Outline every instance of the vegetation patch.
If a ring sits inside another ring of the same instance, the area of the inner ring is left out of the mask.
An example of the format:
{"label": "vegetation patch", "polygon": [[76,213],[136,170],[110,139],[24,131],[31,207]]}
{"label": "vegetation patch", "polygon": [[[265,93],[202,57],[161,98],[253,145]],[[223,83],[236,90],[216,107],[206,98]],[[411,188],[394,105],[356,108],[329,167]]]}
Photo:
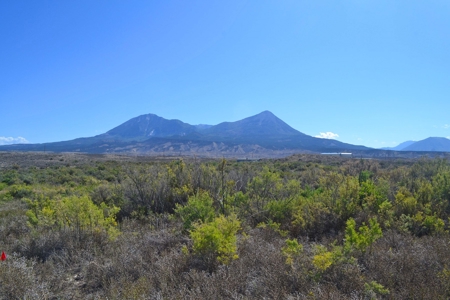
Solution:
{"label": "vegetation patch", "polygon": [[0,299],[179,299],[263,299],[446,299],[450,297],[450,252],[448,247],[450,224],[450,163],[444,159],[396,160],[365,160],[346,158],[299,155],[277,160],[239,162],[231,160],[163,159],[57,154],[18,154],[0,153],[3,160],[0,172],[0,241],[8,259],[0,262]]}

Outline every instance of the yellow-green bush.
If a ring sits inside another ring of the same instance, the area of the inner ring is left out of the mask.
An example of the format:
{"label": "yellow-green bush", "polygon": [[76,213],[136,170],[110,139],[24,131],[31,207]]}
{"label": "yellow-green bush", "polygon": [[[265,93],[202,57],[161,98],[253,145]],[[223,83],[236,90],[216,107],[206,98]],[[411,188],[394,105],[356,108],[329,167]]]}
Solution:
{"label": "yellow-green bush", "polygon": [[395,196],[396,204],[398,215],[404,214],[409,215],[413,215],[416,211],[418,202],[417,201],[414,197],[406,188],[402,187],[401,187]]}
{"label": "yellow-green bush", "polygon": [[331,267],[334,262],[334,257],[333,252],[329,251],[327,251],[326,247],[320,245],[316,247],[316,253],[313,257],[312,263],[316,269],[320,271],[324,271],[330,267]]}
{"label": "yellow-green bush", "polygon": [[213,200],[206,191],[200,191],[195,195],[188,197],[188,202],[184,205],[176,204],[175,214],[181,218],[183,225],[185,229],[189,230],[193,228],[192,224],[198,221],[205,222],[209,222],[213,220],[215,216],[215,210],[213,206]]}
{"label": "yellow-green bush", "polygon": [[66,228],[80,231],[82,230],[105,231],[113,238],[118,235],[117,224],[114,216],[121,210],[116,207],[108,207],[103,203],[99,206],[95,205],[88,196],[82,196],[80,197],[72,196],[56,200],[51,200],[47,198],[40,199],[40,201],[27,201],[32,208],[26,212],[30,225],[36,226],[55,227],[62,229]]}
{"label": "yellow-green bush", "polygon": [[193,241],[193,252],[196,254],[201,255],[207,258],[217,259],[218,263],[227,264],[232,260],[238,258],[237,253],[237,244],[236,246],[237,239],[236,235],[240,227],[240,221],[233,215],[226,217],[222,215],[207,223],[196,223],[193,230],[190,232],[190,236]]}
{"label": "yellow-green bush", "polygon": [[342,180],[344,181],[340,185],[338,190],[339,192],[339,196],[333,208],[336,214],[338,214],[342,219],[346,219],[356,214],[357,211],[360,210],[359,203],[359,185],[357,177],[347,176]]}
{"label": "yellow-green bush", "polygon": [[286,264],[291,265],[293,264],[295,257],[299,256],[303,251],[303,245],[298,243],[299,242],[295,239],[288,239],[285,241],[285,245],[282,249],[282,253],[286,258]]}
{"label": "yellow-green bush", "polygon": [[349,254],[351,253],[344,253],[342,246],[339,246],[334,243],[332,243],[330,252],[325,246],[321,245],[317,245],[314,250],[315,254],[312,261],[313,266],[321,273],[322,273],[333,265],[344,263],[349,263],[353,264],[356,260],[351,256]]}
{"label": "yellow-green bush", "polygon": [[358,250],[364,253],[374,242],[382,236],[382,231],[378,223],[375,218],[369,219],[369,227],[364,222],[357,231],[355,219],[351,218],[346,221],[345,237],[345,241],[344,250],[348,253],[354,250]]}

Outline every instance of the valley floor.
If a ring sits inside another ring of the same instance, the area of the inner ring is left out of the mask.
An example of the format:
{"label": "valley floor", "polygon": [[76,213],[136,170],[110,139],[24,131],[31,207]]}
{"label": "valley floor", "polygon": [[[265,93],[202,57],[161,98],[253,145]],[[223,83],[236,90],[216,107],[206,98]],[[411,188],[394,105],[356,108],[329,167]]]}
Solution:
{"label": "valley floor", "polygon": [[275,160],[245,161],[212,159],[73,154],[29,153],[2,152],[0,158],[0,251],[5,251],[7,259],[0,262],[0,299],[448,299],[450,295],[450,163],[444,159],[399,159],[367,160],[355,158],[301,154]]}

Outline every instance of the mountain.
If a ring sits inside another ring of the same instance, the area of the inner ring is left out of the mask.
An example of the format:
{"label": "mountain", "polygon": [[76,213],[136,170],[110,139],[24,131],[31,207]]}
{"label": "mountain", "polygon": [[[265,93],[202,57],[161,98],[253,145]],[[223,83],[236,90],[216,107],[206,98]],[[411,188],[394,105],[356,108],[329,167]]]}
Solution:
{"label": "mountain", "polygon": [[384,150],[389,150],[400,151],[409,146],[415,143],[415,141],[406,141],[402,143],[401,143],[395,147],[388,147],[380,148]]}
{"label": "mountain", "polygon": [[234,122],[224,122],[206,129],[201,132],[206,136],[226,138],[234,140],[247,139],[253,139],[263,137],[263,138],[274,137],[297,136],[301,135],[304,136],[304,134],[294,129],[278,118],[272,113],[268,111],[263,111],[265,112]]}
{"label": "mountain", "polygon": [[164,137],[178,135],[182,136],[193,132],[197,131],[197,127],[183,122],[179,120],[168,120],[153,114],[146,114],[133,118],[101,135],[101,137],[106,138],[114,137],[117,138],[125,139],[144,140],[153,137]]}
{"label": "mountain", "polygon": [[259,114],[234,122],[224,122],[217,125],[191,125],[178,120],[168,120],[153,114],[142,115],[131,119],[105,133],[93,137],[79,138],[74,140],[51,143],[0,146],[0,151],[44,151],[67,152],[108,153],[171,154],[183,155],[234,156],[246,157],[250,154],[257,154],[261,157],[278,157],[300,152],[336,152],[365,151],[371,149],[366,147],[348,144],[333,140],[316,138],[297,131],[267,110]]}
{"label": "mountain", "polygon": [[[368,150],[368,147],[351,145],[334,140],[317,138],[309,136],[296,130],[277,117],[269,111],[264,111],[256,115],[234,122],[224,122],[198,132],[202,136],[197,137],[198,140],[220,142],[235,145],[247,145],[251,144],[260,146],[273,151],[279,151],[285,149],[295,149],[316,152],[344,152],[354,150]],[[186,138],[190,138],[189,134]]]}
{"label": "mountain", "polygon": [[446,138],[438,137],[429,137],[429,138],[416,142],[402,149],[402,151],[431,151],[446,152],[450,152],[450,140]]}

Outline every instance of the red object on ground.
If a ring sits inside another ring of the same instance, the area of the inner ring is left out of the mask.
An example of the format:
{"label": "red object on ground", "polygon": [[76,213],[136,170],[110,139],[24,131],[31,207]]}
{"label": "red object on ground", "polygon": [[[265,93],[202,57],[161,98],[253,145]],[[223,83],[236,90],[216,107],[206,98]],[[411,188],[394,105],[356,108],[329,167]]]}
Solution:
{"label": "red object on ground", "polygon": [[1,261],[5,261],[6,259],[6,255],[2,250],[2,253],[0,259]]}

